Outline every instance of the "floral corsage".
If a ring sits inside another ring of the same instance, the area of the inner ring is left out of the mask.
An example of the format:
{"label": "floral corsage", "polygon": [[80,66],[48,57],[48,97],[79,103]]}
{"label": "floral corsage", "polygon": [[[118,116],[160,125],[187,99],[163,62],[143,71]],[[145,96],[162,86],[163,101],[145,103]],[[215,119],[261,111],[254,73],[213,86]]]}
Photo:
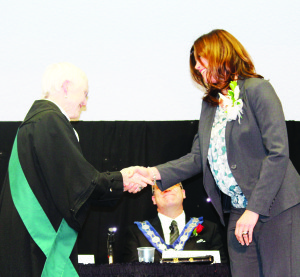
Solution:
{"label": "floral corsage", "polygon": [[235,120],[238,118],[239,124],[242,117],[241,114],[243,113],[242,108],[243,108],[243,104],[242,99],[238,99],[239,97],[240,91],[236,81],[231,81],[229,85],[230,89],[228,90],[228,94],[225,96],[220,93],[219,94],[222,104],[221,104],[227,115],[228,121]]}
{"label": "floral corsage", "polygon": [[204,228],[204,226],[199,223],[194,229],[193,232],[193,236],[198,236],[200,233]]}

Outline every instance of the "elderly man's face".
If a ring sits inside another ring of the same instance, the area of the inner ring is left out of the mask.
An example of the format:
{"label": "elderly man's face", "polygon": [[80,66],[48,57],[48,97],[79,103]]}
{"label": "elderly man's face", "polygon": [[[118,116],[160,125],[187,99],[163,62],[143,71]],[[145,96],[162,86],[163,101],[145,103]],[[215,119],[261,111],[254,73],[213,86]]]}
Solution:
{"label": "elderly man's face", "polygon": [[158,210],[160,210],[166,208],[182,206],[183,200],[184,199],[186,198],[185,194],[185,190],[182,189],[179,184],[178,184],[171,187],[164,191],[162,191],[156,186],[154,191],[154,195],[152,196],[152,200],[154,205],[157,205]]}
{"label": "elderly man's face", "polygon": [[72,119],[78,118],[80,114],[81,110],[82,107],[86,106],[87,102],[88,89],[88,85],[87,81],[81,81],[83,82],[79,82],[79,84],[73,83],[68,84],[67,92],[67,96],[65,100],[67,104],[66,111],[69,117]]}

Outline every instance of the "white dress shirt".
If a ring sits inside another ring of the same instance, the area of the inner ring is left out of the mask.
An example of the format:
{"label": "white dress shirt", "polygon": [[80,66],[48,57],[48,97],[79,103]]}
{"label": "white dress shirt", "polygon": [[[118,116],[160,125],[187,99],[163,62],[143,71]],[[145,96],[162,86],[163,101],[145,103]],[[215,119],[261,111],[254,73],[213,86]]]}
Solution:
{"label": "white dress shirt", "polygon": [[186,218],[184,210],[178,217],[174,218],[174,219],[160,213],[158,213],[158,217],[159,217],[161,223],[165,241],[166,245],[170,243],[170,226],[172,221],[175,220],[177,223],[180,235],[186,224]]}

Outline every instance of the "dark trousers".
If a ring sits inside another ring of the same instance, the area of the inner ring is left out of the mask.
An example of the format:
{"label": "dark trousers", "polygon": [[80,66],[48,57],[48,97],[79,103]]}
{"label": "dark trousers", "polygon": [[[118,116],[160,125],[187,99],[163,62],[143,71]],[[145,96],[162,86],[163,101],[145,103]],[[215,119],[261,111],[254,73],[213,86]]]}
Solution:
{"label": "dark trousers", "polygon": [[238,209],[232,208],[229,221],[228,230],[228,248],[230,259],[232,277],[254,277],[258,276],[273,277],[292,277],[300,276],[300,203],[266,222],[258,221],[254,229],[253,238],[253,242],[248,246],[242,246],[237,240],[234,233],[237,221],[243,213],[245,209]]}

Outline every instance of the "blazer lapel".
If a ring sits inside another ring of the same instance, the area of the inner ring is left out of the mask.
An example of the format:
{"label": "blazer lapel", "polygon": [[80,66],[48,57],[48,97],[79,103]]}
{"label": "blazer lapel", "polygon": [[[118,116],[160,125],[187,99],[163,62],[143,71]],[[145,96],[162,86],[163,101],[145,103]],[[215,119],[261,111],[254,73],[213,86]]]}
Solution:
{"label": "blazer lapel", "polygon": [[206,116],[202,119],[204,125],[202,130],[200,130],[199,137],[201,138],[200,142],[202,145],[202,152],[203,176],[205,176],[206,165],[208,154],[209,145],[211,136],[211,130],[212,128],[217,107],[212,107],[208,105],[206,105],[206,111],[204,111],[203,116]]}
{"label": "blazer lapel", "polygon": [[161,237],[162,238],[165,240],[163,232],[161,223],[158,216],[153,219],[154,220],[149,221],[150,223],[158,233]]}
{"label": "blazer lapel", "polygon": [[[234,120],[227,122],[225,133],[225,138],[227,154],[230,150],[230,148],[229,139],[230,139],[233,128],[233,127],[235,124],[239,125],[238,119]],[[240,93],[239,98],[244,99],[244,94],[245,96],[244,89],[244,84],[245,80],[243,79],[237,81],[240,91]],[[243,103],[245,104],[245,102],[243,99]]]}
{"label": "blazer lapel", "polygon": [[[212,107],[208,104],[206,102],[206,105],[202,105],[202,109],[205,109],[201,112],[203,118],[199,119],[203,122],[199,124],[203,124],[202,128],[199,128],[200,131],[199,134],[201,146],[203,161],[203,175],[205,176],[206,162],[208,154],[209,144],[210,142],[211,132],[217,107]],[[227,143],[230,136],[231,131],[234,124],[235,121],[231,121],[227,123],[226,129],[226,133],[225,137]],[[237,81],[240,91],[240,98],[244,99],[243,98],[245,93],[244,92],[244,85],[245,79],[241,79]]]}

